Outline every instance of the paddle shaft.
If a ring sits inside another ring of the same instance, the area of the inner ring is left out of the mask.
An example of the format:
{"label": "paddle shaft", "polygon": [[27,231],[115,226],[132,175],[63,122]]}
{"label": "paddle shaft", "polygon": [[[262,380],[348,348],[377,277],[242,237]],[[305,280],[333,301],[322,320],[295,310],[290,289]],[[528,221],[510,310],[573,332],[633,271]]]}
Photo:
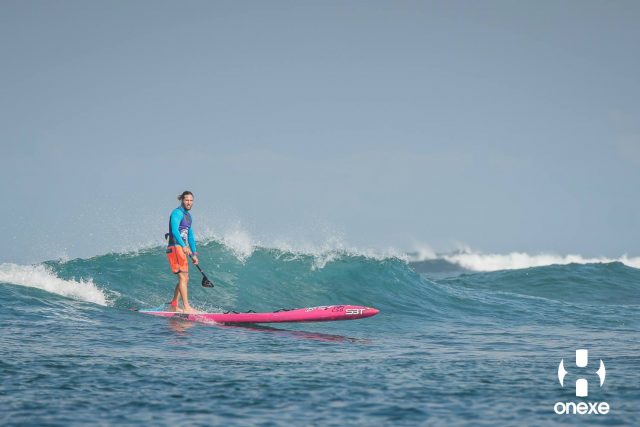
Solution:
{"label": "paddle shaft", "polygon": [[[203,276],[202,286],[205,287],[213,287],[213,283],[209,280],[199,265],[194,263],[194,264]],[[194,256],[191,254],[189,255],[193,263]]]}
{"label": "paddle shaft", "polygon": [[204,277],[206,278],[206,276],[202,269],[201,269],[199,265],[195,264],[194,264],[201,273],[203,276]]}

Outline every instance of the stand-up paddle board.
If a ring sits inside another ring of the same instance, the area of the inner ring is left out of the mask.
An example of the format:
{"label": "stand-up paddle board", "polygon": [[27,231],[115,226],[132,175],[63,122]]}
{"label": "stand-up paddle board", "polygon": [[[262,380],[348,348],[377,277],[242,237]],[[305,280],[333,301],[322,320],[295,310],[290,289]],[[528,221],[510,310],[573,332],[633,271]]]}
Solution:
{"label": "stand-up paddle board", "polygon": [[240,313],[236,312],[212,313],[204,313],[190,314],[178,312],[164,311],[165,306],[155,309],[144,309],[138,311],[141,313],[177,319],[181,319],[198,322],[211,323],[232,323],[236,324],[245,323],[271,323],[294,322],[314,322],[331,321],[352,320],[370,317],[379,313],[378,309],[363,306],[347,305],[334,305],[330,306],[324,306],[294,309],[284,309],[272,312],[259,313],[251,312]]}

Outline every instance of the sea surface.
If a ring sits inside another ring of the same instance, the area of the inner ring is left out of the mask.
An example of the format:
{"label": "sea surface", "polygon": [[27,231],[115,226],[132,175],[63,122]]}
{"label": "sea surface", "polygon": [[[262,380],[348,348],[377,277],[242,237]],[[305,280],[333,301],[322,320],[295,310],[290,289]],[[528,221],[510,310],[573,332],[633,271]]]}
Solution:
{"label": "sea surface", "polygon": [[[261,311],[338,304],[366,305],[382,310],[373,318],[341,322],[239,326],[197,324],[143,315],[134,309],[155,307],[170,300],[176,280],[168,269],[163,246],[151,247],[131,253],[111,253],[86,259],[46,262],[33,265],[0,264],[0,426],[158,425],[317,426],[373,425],[394,426],[447,426],[640,425],[640,270],[622,260],[529,259],[529,265],[515,259],[454,255],[416,259],[410,257],[374,256],[342,250],[308,253],[259,246],[241,256],[220,241],[211,240],[200,246],[200,263],[216,288],[201,288],[199,273],[192,268],[189,290],[192,303],[201,311]],[[609,414],[559,415],[553,410],[557,402],[608,402]],[[588,381],[588,397],[576,397],[575,382],[582,377]],[[576,367],[576,349],[588,349],[588,366]],[[558,374],[561,359],[567,372],[561,387]],[[603,384],[598,374],[601,360],[607,371]]]}

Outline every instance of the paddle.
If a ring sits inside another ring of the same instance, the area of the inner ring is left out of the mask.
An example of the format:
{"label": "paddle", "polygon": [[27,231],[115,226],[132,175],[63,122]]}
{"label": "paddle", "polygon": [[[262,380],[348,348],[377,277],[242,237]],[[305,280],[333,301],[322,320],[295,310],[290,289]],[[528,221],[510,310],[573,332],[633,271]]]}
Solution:
{"label": "paddle", "polygon": [[[202,287],[208,287],[213,288],[214,286],[214,284],[208,279],[203,271],[198,264],[194,264],[203,276],[202,281],[201,283]],[[193,261],[193,257],[191,254],[189,255],[192,261]]]}

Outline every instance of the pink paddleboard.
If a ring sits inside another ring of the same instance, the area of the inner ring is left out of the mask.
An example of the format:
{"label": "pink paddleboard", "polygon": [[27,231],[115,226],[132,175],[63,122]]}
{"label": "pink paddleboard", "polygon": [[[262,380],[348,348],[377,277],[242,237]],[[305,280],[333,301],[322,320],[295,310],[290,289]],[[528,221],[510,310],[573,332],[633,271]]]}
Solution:
{"label": "pink paddleboard", "polygon": [[379,310],[370,307],[350,305],[333,305],[331,306],[322,306],[263,313],[236,313],[232,312],[224,313],[210,313],[188,314],[176,312],[152,310],[139,310],[141,313],[171,318],[208,323],[270,323],[293,322],[313,322],[330,321],[351,320],[364,318],[373,316],[378,314]]}

